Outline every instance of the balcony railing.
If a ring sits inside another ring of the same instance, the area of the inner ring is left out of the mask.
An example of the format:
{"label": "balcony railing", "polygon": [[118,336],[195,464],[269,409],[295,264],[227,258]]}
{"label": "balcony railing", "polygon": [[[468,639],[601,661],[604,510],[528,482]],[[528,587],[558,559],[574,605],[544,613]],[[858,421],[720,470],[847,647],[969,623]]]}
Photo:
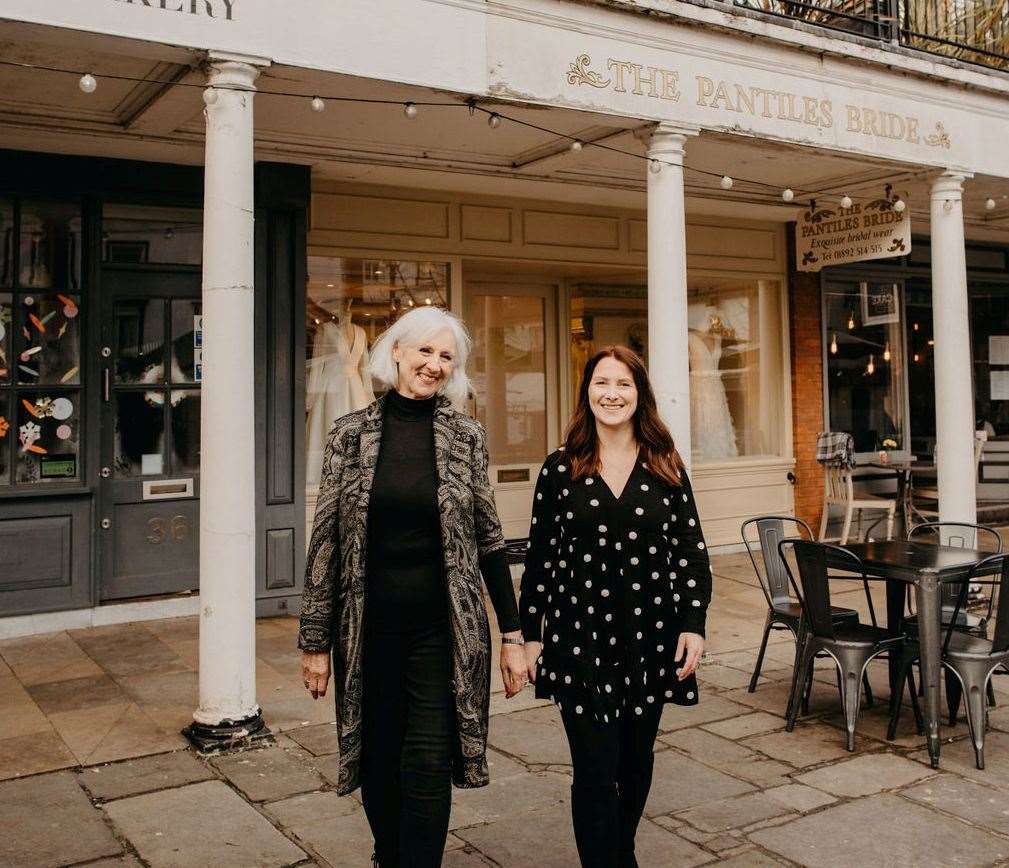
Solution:
{"label": "balcony railing", "polygon": [[893,43],[974,64],[1009,70],[1009,0],[731,0],[738,6],[827,28],[855,34],[877,40]]}

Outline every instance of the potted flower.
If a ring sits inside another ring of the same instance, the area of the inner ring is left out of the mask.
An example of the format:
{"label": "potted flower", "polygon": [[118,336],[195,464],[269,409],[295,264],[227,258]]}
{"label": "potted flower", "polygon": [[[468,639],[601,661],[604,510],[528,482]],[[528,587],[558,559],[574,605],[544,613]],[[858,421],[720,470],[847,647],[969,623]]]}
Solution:
{"label": "potted flower", "polygon": [[889,450],[895,450],[899,447],[897,441],[892,438],[884,438],[881,443],[881,448],[878,454],[879,462],[885,464],[889,462]]}

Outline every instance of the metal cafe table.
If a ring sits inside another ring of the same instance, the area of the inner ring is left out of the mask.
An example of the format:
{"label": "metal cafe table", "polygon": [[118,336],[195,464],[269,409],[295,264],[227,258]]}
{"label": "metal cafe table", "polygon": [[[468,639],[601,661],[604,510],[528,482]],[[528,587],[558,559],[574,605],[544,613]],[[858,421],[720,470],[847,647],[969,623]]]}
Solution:
{"label": "metal cafe table", "polygon": [[[869,579],[886,579],[887,613],[887,628],[895,632],[899,630],[903,614],[906,585],[915,587],[919,639],[921,650],[920,666],[924,689],[923,712],[929,756],[933,768],[938,768],[940,749],[939,723],[940,707],[940,668],[942,634],[940,623],[941,585],[964,580],[973,566],[985,558],[987,554],[976,550],[928,543],[901,541],[882,541],[844,546],[862,560]],[[841,570],[850,569],[850,562],[837,559],[833,562],[828,552],[827,567]],[[890,676],[891,690],[898,675],[895,670],[898,663],[894,655],[890,662]]]}

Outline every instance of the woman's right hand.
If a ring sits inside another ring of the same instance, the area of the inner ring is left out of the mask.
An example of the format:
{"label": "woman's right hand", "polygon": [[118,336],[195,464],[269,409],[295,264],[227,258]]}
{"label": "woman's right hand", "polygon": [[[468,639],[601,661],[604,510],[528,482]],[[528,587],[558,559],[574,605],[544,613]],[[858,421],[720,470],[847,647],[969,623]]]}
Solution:
{"label": "woman's right hand", "polygon": [[534,641],[526,641],[523,647],[524,648],[527,672],[530,683],[535,684],[537,668],[537,663],[542,651],[542,642]]}
{"label": "woman's right hand", "polygon": [[301,670],[303,683],[314,699],[325,696],[331,671],[330,652],[322,652],[302,651]]}

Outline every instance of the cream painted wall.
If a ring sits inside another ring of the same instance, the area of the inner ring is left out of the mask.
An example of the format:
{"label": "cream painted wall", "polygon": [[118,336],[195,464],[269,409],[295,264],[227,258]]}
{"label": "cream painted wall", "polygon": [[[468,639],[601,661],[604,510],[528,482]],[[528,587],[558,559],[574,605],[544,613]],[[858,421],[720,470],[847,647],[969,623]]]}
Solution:
{"label": "cream painted wall", "polygon": [[[442,258],[453,263],[453,308],[462,312],[458,275],[463,283],[491,272],[501,275],[513,268],[517,281],[536,273],[561,284],[570,279],[590,280],[624,271],[644,282],[646,225],[642,211],[587,207],[544,201],[467,196],[448,193],[315,181],[308,238],[309,255]],[[781,454],[695,468],[694,483],[709,545],[736,545],[741,520],[761,512],[792,512],[792,489],[786,478],[794,464],[791,453],[791,408],[787,337],[785,225],[688,215],[687,241],[689,277],[735,276],[778,281],[780,287],[781,379],[767,386],[782,389],[768,411],[781,414]],[[552,423],[554,447],[570,409],[570,386],[565,377],[559,377],[559,411]],[[569,370],[567,314],[560,312],[555,348],[561,372]],[[514,497],[508,496],[509,527],[513,536],[524,536],[527,529],[516,523]],[[561,293],[557,304],[562,305],[567,294]]]}

